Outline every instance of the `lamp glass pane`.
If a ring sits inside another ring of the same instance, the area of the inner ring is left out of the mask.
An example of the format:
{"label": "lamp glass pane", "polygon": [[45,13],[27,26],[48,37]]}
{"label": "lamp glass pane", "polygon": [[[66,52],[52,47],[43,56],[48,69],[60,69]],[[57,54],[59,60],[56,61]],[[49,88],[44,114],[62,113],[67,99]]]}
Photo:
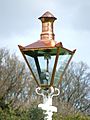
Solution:
{"label": "lamp glass pane", "polygon": [[47,59],[43,56],[44,57],[39,57],[38,60],[39,58],[39,62],[41,70],[41,76],[40,83],[46,85],[50,85],[51,77],[54,64],[55,60],[55,56],[51,56],[51,58]]}
{"label": "lamp glass pane", "polygon": [[34,58],[30,56],[26,55],[25,56],[34,74],[38,82],[39,82],[39,77],[37,69]]}
{"label": "lamp glass pane", "polygon": [[70,59],[71,55],[70,54],[67,54],[63,55],[59,55],[58,63],[57,66],[55,75],[54,80],[54,86],[57,86],[60,80],[60,78],[62,74],[63,73],[65,68],[67,64],[69,59]]}
{"label": "lamp glass pane", "polygon": [[[43,56],[34,57],[36,58],[26,55],[25,56],[33,72],[38,82],[42,85],[50,85],[51,77],[54,64],[55,60],[55,56],[50,56],[46,57],[44,53]],[[38,59],[38,61],[36,60],[34,59]]]}

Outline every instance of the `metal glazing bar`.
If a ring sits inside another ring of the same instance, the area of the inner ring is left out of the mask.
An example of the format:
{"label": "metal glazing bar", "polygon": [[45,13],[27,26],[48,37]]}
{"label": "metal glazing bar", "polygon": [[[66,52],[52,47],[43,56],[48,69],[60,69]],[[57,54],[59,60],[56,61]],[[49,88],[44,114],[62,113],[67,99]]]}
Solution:
{"label": "metal glazing bar", "polygon": [[49,72],[49,59],[47,59],[47,72]]}
{"label": "metal glazing bar", "polygon": [[38,86],[40,87],[40,83],[39,85],[38,81],[35,76],[32,70],[30,65],[29,64],[28,59],[27,61],[26,57],[23,52],[20,48],[20,46],[18,46],[24,58],[24,59],[26,62],[34,78]]}
{"label": "metal glazing bar", "polygon": [[55,74],[58,61],[60,51],[60,47],[57,47],[57,52],[55,60],[54,66],[52,74],[50,86],[53,86],[54,78]]}
{"label": "metal glazing bar", "polygon": [[58,85],[58,88],[61,83],[65,72],[66,72],[66,68],[67,69],[70,62],[76,50],[75,49],[72,53],[72,54],[67,63],[64,69],[64,70],[61,75],[60,78]]}
{"label": "metal glazing bar", "polygon": [[37,69],[39,76],[40,79],[41,70],[38,59],[37,57],[34,57],[35,62]]}

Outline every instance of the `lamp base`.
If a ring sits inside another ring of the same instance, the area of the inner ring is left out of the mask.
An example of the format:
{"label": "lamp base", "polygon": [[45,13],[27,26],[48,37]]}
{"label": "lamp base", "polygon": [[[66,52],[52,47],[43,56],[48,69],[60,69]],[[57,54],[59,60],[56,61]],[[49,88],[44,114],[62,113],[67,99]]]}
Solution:
{"label": "lamp base", "polygon": [[43,89],[39,87],[37,88],[36,89],[36,93],[39,95],[43,96],[43,104],[39,104],[38,107],[42,109],[43,110],[44,110],[45,117],[44,120],[52,120],[52,118],[53,112],[57,112],[57,107],[53,106],[52,105],[52,99],[54,96],[58,96],[60,92],[58,88],[55,88],[51,87],[47,90],[43,90]]}

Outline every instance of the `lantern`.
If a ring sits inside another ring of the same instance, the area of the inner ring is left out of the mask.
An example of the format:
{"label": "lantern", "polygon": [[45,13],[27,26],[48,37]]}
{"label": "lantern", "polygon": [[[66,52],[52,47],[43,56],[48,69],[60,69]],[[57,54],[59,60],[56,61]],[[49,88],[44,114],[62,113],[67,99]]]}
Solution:
{"label": "lantern", "polygon": [[[47,12],[40,17],[38,18],[41,20],[42,24],[42,31],[40,36],[40,40],[38,40],[35,42],[26,46],[20,46],[19,44],[19,48],[27,64],[27,65],[31,72],[35,81],[36,81],[37,85],[39,88],[45,90],[43,91],[48,91],[50,87],[51,89],[51,93],[53,93],[52,90],[53,92],[55,87],[56,89],[60,84],[62,80],[64,74],[74,54],[76,50],[71,51],[71,50],[64,48],[61,42],[57,42],[55,39],[55,36],[53,28],[53,24],[56,19],[50,12]],[[49,94],[46,101],[49,101],[50,96]],[[52,105],[52,102],[48,105],[48,106]],[[47,119],[51,120],[50,118]],[[39,92],[36,93],[40,94],[39,93]],[[45,104],[45,99],[44,102]],[[53,87],[53,91],[52,89]]]}

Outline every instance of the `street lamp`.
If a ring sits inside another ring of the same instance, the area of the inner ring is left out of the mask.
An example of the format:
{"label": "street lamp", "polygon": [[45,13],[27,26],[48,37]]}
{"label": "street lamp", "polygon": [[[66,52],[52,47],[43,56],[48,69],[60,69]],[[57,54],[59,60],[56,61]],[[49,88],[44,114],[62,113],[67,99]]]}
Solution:
{"label": "street lamp", "polygon": [[59,91],[60,92],[58,88],[59,87],[62,80],[64,74],[74,54],[76,50],[71,51],[71,50],[64,48],[61,42],[56,42],[55,39],[55,35],[53,31],[53,24],[56,19],[50,12],[46,12],[40,17],[38,18],[41,20],[42,24],[42,31],[40,36],[40,40],[37,41],[24,47],[19,45],[18,45],[21,52],[33,76],[35,81],[36,81],[38,87],[36,89],[36,93],[43,96],[43,104],[41,104],[37,105],[47,112],[44,113],[48,115],[45,118],[45,120],[52,120],[52,116],[53,112],[57,112],[57,108],[53,106],[52,105],[52,97],[55,96],[59,95]]}

